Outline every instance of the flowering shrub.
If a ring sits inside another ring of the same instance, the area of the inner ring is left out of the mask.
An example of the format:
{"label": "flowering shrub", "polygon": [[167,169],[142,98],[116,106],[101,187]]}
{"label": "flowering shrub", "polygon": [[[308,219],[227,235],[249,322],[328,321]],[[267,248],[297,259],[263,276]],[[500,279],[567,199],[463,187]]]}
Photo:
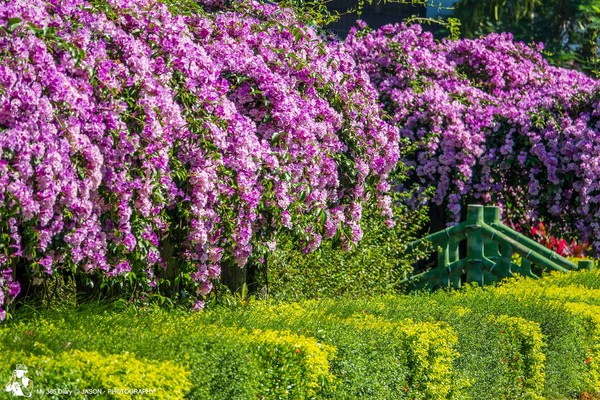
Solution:
{"label": "flowering shrub", "polygon": [[382,119],[375,90],[340,44],[321,39],[313,29],[299,24],[290,10],[250,1],[235,3],[232,9],[216,11],[190,1],[165,4],[152,0],[83,0],[53,1],[11,1],[0,6],[0,265],[0,321],[5,316],[3,309],[21,288],[15,278],[18,268],[30,283],[55,273],[95,274],[115,282],[128,283],[143,291],[160,290],[164,268],[175,268],[175,283],[192,285],[198,308],[220,274],[220,265],[245,265],[252,254],[274,249],[273,231],[289,229],[306,249],[315,250],[323,238],[338,238],[348,246],[361,239],[361,204],[373,198],[389,218],[388,176],[399,160],[398,131]]}
{"label": "flowering shrub", "polygon": [[559,220],[569,234],[578,233],[584,242],[593,239],[594,248],[600,251],[600,166],[599,101],[598,82],[580,73],[550,66],[541,56],[541,46],[534,48],[513,41],[510,34],[492,34],[476,40],[434,41],[432,35],[422,31],[419,26],[390,25],[373,32],[363,29],[352,31],[345,45],[370,76],[380,93],[380,98],[401,130],[401,138],[416,145],[406,147],[404,160],[413,167],[412,177],[422,188],[435,187],[432,202],[448,207],[455,221],[460,218],[461,206],[471,201],[487,204],[500,204],[516,220],[530,223],[540,218]]}
{"label": "flowering shrub", "polygon": [[551,232],[552,230],[552,226],[547,227],[543,222],[539,222],[536,226],[532,227],[530,231],[531,235],[536,241],[559,254],[560,255],[565,257],[582,258],[586,258],[586,253],[590,246],[587,242],[579,243],[572,239],[570,243],[564,238],[557,239]]}

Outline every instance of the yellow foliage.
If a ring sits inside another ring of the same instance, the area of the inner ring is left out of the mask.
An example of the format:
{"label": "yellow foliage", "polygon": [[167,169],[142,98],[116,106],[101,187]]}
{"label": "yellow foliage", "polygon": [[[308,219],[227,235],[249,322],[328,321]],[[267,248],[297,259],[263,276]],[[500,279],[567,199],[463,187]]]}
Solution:
{"label": "yellow foliage", "polygon": [[587,365],[589,373],[589,382],[592,388],[597,391],[600,391],[600,306],[586,304],[582,303],[569,302],[565,304],[565,308],[572,313],[581,317],[586,321],[588,330],[592,336],[591,341],[592,344],[588,350],[588,354],[584,362]]}
{"label": "yellow foliage", "polygon": [[600,289],[589,288],[581,285],[558,286],[554,284],[552,279],[547,280],[545,279],[538,280],[522,277],[517,277],[507,281],[493,290],[499,295],[507,295],[523,297],[538,297],[575,302],[581,302],[593,304],[600,304]]}
{"label": "yellow foliage", "polygon": [[317,342],[315,338],[298,335],[289,331],[261,330],[257,329],[252,331],[248,334],[248,339],[259,346],[259,354],[268,357],[287,355],[291,362],[288,367],[298,364],[301,366],[295,379],[299,379],[298,383],[305,387],[306,392],[301,390],[298,394],[302,394],[301,398],[311,398],[315,396],[324,382],[327,385],[334,385],[335,379],[330,370],[330,361],[335,355],[336,350],[334,346],[329,345]]}
{"label": "yellow foliage", "polygon": [[167,361],[160,362],[138,359],[131,353],[115,354],[103,354],[89,351],[73,350],[51,355],[27,355],[23,353],[12,353],[9,360],[12,368],[17,364],[25,364],[28,369],[28,378],[32,380],[35,392],[46,395],[67,394],[68,398],[85,399],[95,395],[101,398],[124,399],[138,398],[142,394],[144,398],[153,399],[176,400],[182,398],[191,389],[190,374],[187,369]]}
{"label": "yellow foliage", "polygon": [[545,375],[544,368],[546,357],[543,351],[544,345],[543,335],[539,324],[522,318],[505,315],[494,315],[488,317],[488,320],[502,329],[508,334],[514,335],[514,339],[520,341],[517,353],[513,358],[512,362],[518,361],[522,366],[524,376],[520,377],[520,382],[526,390],[527,398],[543,400],[542,394],[544,387]]}
{"label": "yellow foliage", "polygon": [[[334,346],[321,343],[314,338],[296,334],[286,330],[272,330],[248,329],[241,327],[232,327],[212,325],[200,325],[195,329],[202,331],[202,336],[216,338],[229,337],[236,341],[249,344],[253,352],[247,356],[256,358],[263,372],[263,378],[261,382],[261,392],[257,396],[269,398],[304,399],[316,397],[320,389],[334,390],[336,379],[330,370],[330,362],[335,356],[336,350]],[[287,316],[300,312],[302,309],[291,304],[282,313]],[[264,311],[272,315],[281,313],[274,307],[265,307]],[[284,386],[294,386],[289,389]]]}
{"label": "yellow foliage", "polygon": [[470,384],[466,381],[456,382],[456,373],[453,364],[459,354],[455,349],[458,342],[458,338],[455,331],[447,324],[442,322],[418,322],[408,319],[397,322],[391,322],[370,314],[356,314],[351,318],[339,321],[352,326],[356,329],[373,331],[396,342],[406,358],[405,362],[411,367],[410,376],[412,387],[406,389],[413,392],[413,399],[444,399],[449,398],[453,388],[458,387],[464,388]]}

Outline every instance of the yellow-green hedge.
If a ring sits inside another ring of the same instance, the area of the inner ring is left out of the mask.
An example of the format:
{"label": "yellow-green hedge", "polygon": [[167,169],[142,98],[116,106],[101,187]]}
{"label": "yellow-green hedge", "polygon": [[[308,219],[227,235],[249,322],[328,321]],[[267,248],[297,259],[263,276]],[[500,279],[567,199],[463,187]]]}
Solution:
{"label": "yellow-green hedge", "polygon": [[335,379],[330,370],[330,361],[335,355],[335,347],[321,343],[314,338],[296,334],[285,330],[266,330],[203,324],[197,320],[198,325],[194,333],[200,340],[211,341],[226,341],[239,344],[239,357],[247,357],[257,371],[257,377],[255,397],[263,399],[309,399],[324,395],[330,391],[335,390]]}
{"label": "yellow-green hedge", "polygon": [[[577,285],[581,285],[589,288],[600,289],[600,268],[594,268],[596,269],[576,271],[567,273],[557,272],[553,272],[547,276],[546,276],[541,280],[544,282],[560,286]],[[595,260],[596,265],[599,260]]]}
{"label": "yellow-green hedge", "polygon": [[150,399],[181,400],[191,387],[188,369],[168,361],[158,362],[145,359],[139,359],[132,354],[101,354],[97,352],[74,349],[55,354],[34,355],[21,352],[10,353],[4,350],[0,375],[2,382],[7,382],[17,364],[23,364],[28,368],[27,377],[32,380],[34,393],[39,398],[62,399],[66,398],[79,399],[87,399],[92,397],[110,399],[127,399],[141,397]]}
{"label": "yellow-green hedge", "polygon": [[442,322],[421,322],[408,319],[392,322],[369,315],[358,314],[346,317],[339,315],[323,313],[319,301],[310,301],[302,304],[290,303],[273,306],[256,305],[244,318],[228,321],[252,328],[274,328],[321,337],[323,341],[336,347],[338,351],[332,363],[333,371],[338,376],[338,392],[333,398],[344,398],[437,399],[460,399],[468,381],[458,379],[453,363],[459,355],[456,351],[457,335],[449,325]]}
{"label": "yellow-green hedge", "polygon": [[497,326],[501,334],[508,336],[513,345],[505,349],[506,353],[500,361],[507,364],[511,373],[510,381],[511,385],[507,387],[506,398],[544,399],[543,394],[545,377],[544,364],[546,357],[543,351],[544,344],[543,337],[539,324],[522,318],[504,315],[491,315],[487,318],[489,323]]}
{"label": "yellow-green hedge", "polygon": [[586,338],[589,343],[586,356],[582,362],[587,366],[588,372],[588,381],[591,390],[600,392],[600,306],[591,305],[577,302],[568,302],[564,304],[565,308],[575,315],[581,317],[585,322],[589,338]]}
{"label": "yellow-green hedge", "polygon": [[313,338],[295,334],[288,331],[262,330],[257,329],[245,334],[238,334],[239,340],[247,340],[259,358],[259,362],[264,379],[261,383],[257,398],[274,399],[307,399],[317,397],[335,389],[335,377],[331,374],[329,361],[335,354],[335,346],[319,343]]}
{"label": "yellow-green hedge", "polygon": [[[145,398],[180,399],[187,395],[191,398],[216,398],[221,388],[239,385],[239,389],[229,391],[243,398],[284,399],[302,399],[319,398],[335,390],[335,378],[331,372],[330,360],[335,356],[335,347],[320,343],[316,339],[285,331],[248,329],[207,324],[202,318],[181,316],[177,319],[158,315],[153,319],[142,319],[136,327],[127,335],[119,329],[120,317],[102,319],[102,325],[97,331],[81,325],[72,326],[62,318],[53,322],[41,319],[33,326],[22,323],[0,329],[0,353],[2,360],[0,367],[0,381],[8,382],[15,364],[26,364],[30,370],[30,377],[38,388],[49,388],[49,395],[64,395],[64,389],[75,393],[87,388],[102,390],[104,398],[132,398],[131,391],[117,391],[116,389],[150,389],[150,393],[144,394]],[[58,394],[51,391],[60,388],[63,392]],[[210,375],[212,382],[208,382],[205,375]],[[112,333],[107,327],[116,326]],[[140,360],[139,353],[143,354],[145,360]]]}
{"label": "yellow-green hedge", "polygon": [[[357,318],[358,326],[363,325],[362,329],[373,328],[373,324],[360,324],[366,320],[374,319],[383,326],[393,326],[407,320],[406,315],[411,315],[422,320],[421,324],[443,321],[446,327],[450,326],[458,337],[458,342],[440,344],[454,348],[455,354],[451,374],[454,388],[460,387],[461,392],[480,399],[483,394],[491,397],[505,395],[509,397],[536,399],[542,398],[545,378],[544,367],[545,359],[543,338],[539,324],[522,318],[503,315],[489,316],[488,312],[477,312],[454,301],[444,302],[444,300],[456,300],[443,292],[435,296],[388,296],[384,298],[338,302],[329,300],[321,301],[310,301],[302,304],[315,310],[324,309],[332,315],[343,316],[353,312],[353,316],[343,319],[347,322]],[[422,347],[430,340],[440,342],[446,340],[443,332],[437,332],[429,327],[418,331],[422,334],[434,333],[430,336],[415,338],[418,347]],[[280,311],[279,319],[301,307],[297,305],[285,305],[275,308]],[[488,360],[493,359],[493,369],[483,373],[480,369],[486,365],[491,366]],[[503,362],[507,363],[503,366],[497,366]],[[457,350],[465,353],[459,355]],[[484,336],[477,336],[481,332]],[[495,379],[488,379],[491,375]]]}
{"label": "yellow-green hedge", "polygon": [[564,398],[576,397],[586,390],[593,390],[598,387],[597,371],[589,361],[590,353],[595,348],[593,333],[596,328],[589,316],[580,311],[574,311],[573,306],[566,306],[572,300],[580,310],[597,308],[597,306],[577,301],[592,301],[586,289],[575,287],[561,288],[536,280],[518,277],[507,281],[500,286],[482,289],[478,288],[470,288],[461,293],[452,295],[457,302],[471,305],[481,311],[486,311],[493,314],[504,314],[521,317],[539,323],[546,343],[546,383],[543,393],[548,398]]}
{"label": "yellow-green hedge", "polygon": [[[305,399],[318,398],[335,389],[335,379],[330,370],[330,360],[335,356],[335,347],[318,342],[315,338],[300,335],[284,330],[265,330],[207,324],[200,319],[193,318],[187,321],[192,323],[190,334],[194,337],[197,347],[207,343],[210,347],[224,343],[233,350],[237,350],[236,357],[245,357],[249,368],[254,368],[256,381],[251,384],[254,388],[253,398],[268,399]],[[176,336],[181,333],[171,327],[162,332],[160,326],[155,326],[156,334]],[[224,386],[228,379],[235,381],[235,377],[222,377]],[[196,373],[203,373],[201,368],[195,367]]]}
{"label": "yellow-green hedge", "polygon": [[397,322],[390,322],[370,314],[357,314],[352,317],[344,320],[340,320],[340,325],[347,324],[349,329],[356,329],[362,332],[369,332],[387,339],[396,344],[397,352],[400,362],[409,367],[405,391],[407,397],[415,400],[422,399],[441,399],[454,398],[455,392],[461,392],[468,385],[467,381],[457,381],[453,364],[458,355],[456,348],[458,340],[456,333],[450,326],[442,322],[419,322],[409,319]]}
{"label": "yellow-green hedge", "polygon": [[[562,277],[554,273],[549,277],[538,280],[524,277],[516,277],[507,281],[493,289],[498,295],[535,296],[551,299],[561,300],[575,302],[584,302],[586,303],[600,305],[600,288],[587,287],[581,284],[571,283],[567,279],[570,274],[561,273]],[[571,273],[577,276],[580,272]],[[559,282],[563,284],[558,285]]]}
{"label": "yellow-green hedge", "polygon": [[105,398],[131,398],[127,392],[107,394],[108,389],[152,389],[144,398],[277,399],[464,399],[470,397],[479,399],[512,398],[539,400],[545,398],[576,398],[582,391],[600,391],[600,292],[597,288],[580,286],[581,282],[553,275],[547,280],[536,281],[517,278],[496,288],[471,288],[459,293],[440,292],[430,295],[380,297],[376,299],[334,299],[275,305],[259,304],[239,309],[219,309],[198,314],[138,311],[129,313],[91,313],[76,317],[71,314],[38,316],[0,326],[0,382],[7,382],[16,364],[25,364],[37,388],[76,390],[88,388],[105,390]]}
{"label": "yellow-green hedge", "polygon": [[[582,320],[589,337],[584,338],[589,345],[586,356],[582,361],[587,366],[587,373],[585,379],[590,388],[594,390],[600,390],[600,289],[591,288],[578,284],[569,284],[575,280],[568,275],[585,274],[595,276],[596,270],[557,275],[553,274],[549,277],[539,280],[535,280],[524,278],[511,279],[504,284],[494,289],[496,294],[502,296],[516,296],[523,299],[530,298],[544,299],[564,308],[569,312]],[[564,286],[556,286],[557,283],[567,284]]]}

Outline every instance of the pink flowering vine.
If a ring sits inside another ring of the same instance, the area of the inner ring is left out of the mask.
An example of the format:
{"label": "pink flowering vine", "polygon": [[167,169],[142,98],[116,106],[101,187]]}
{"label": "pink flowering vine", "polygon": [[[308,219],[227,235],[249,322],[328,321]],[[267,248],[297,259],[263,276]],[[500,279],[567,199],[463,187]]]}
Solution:
{"label": "pink flowering vine", "polygon": [[551,66],[541,55],[542,46],[533,47],[513,41],[511,34],[493,34],[474,40],[449,40],[435,41],[430,33],[422,31],[421,26],[389,25],[371,32],[363,26],[351,32],[345,44],[378,89],[382,103],[400,129],[403,146],[402,160],[412,168],[410,182],[417,184],[414,204],[421,204],[428,188],[434,188],[431,201],[448,209],[454,221],[461,219],[462,207],[469,202],[500,205],[519,221],[532,223],[540,218],[553,221],[570,235],[575,234],[583,240],[592,242],[596,250],[600,250],[600,100],[599,82],[578,72]]}
{"label": "pink flowering vine", "polygon": [[[222,264],[244,266],[260,246],[276,247],[272,233],[283,228],[297,233],[300,244],[313,251],[323,238],[337,236],[348,245],[361,239],[361,204],[373,200],[381,205],[383,214],[391,216],[387,182],[399,159],[398,130],[385,121],[370,80],[340,43],[319,36],[314,29],[299,24],[291,10],[252,1],[236,2],[232,8],[206,8],[194,2],[159,2],[155,0],[58,1],[50,0],[16,0],[0,5],[0,271],[0,316],[18,292],[14,269],[24,268],[29,280],[68,270],[128,283],[130,276],[147,291],[159,290],[164,268],[175,268],[177,276],[186,278],[195,289],[197,310],[219,276]],[[171,258],[164,259],[165,245],[171,249]]]}

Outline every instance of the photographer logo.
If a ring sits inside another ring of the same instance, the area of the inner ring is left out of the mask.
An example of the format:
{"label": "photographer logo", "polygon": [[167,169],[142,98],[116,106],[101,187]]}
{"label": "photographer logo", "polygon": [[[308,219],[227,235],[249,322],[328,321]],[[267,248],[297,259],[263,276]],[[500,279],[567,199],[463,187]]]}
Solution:
{"label": "photographer logo", "polygon": [[8,383],[6,384],[5,391],[13,394],[13,396],[22,397],[31,397],[33,392],[33,383],[27,376],[28,369],[26,365],[18,364],[15,369]]}

